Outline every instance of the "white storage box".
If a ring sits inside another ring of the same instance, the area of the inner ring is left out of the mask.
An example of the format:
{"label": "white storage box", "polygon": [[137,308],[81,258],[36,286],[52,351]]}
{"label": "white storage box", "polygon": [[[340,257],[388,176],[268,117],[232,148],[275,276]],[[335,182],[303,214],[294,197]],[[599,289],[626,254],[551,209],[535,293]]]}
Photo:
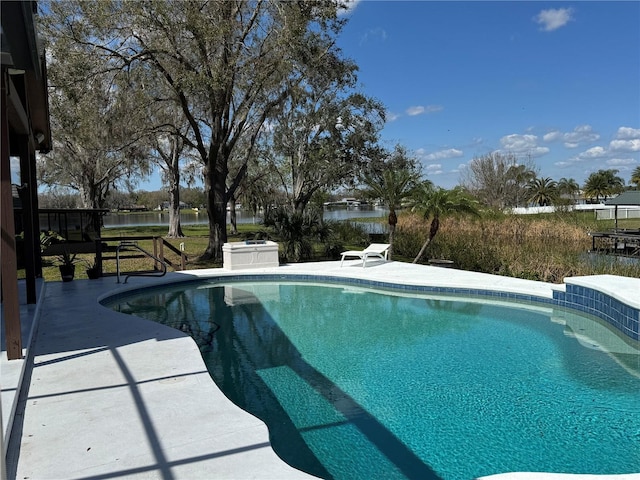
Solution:
{"label": "white storage box", "polygon": [[259,241],[232,242],[223,244],[223,268],[231,270],[277,267],[279,265],[278,254],[278,244],[271,241],[257,240]]}

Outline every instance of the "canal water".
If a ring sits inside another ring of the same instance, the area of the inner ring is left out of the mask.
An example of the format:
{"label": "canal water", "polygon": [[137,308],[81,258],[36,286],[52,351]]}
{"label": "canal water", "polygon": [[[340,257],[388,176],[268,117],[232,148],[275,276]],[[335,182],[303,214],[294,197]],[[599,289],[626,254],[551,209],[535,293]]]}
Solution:
{"label": "canal water", "polygon": [[[160,211],[142,212],[133,214],[127,213],[110,213],[104,217],[104,228],[127,226],[147,226],[168,225],[169,213]],[[371,207],[329,208],[324,208],[324,220],[344,221],[354,218],[369,218],[376,219],[388,216],[388,210],[383,207]],[[181,225],[208,224],[208,219],[206,211],[181,210]],[[237,210],[236,214],[237,224],[260,224],[263,219],[259,216],[253,216],[249,211]],[[374,222],[368,223],[363,221],[362,226],[370,233],[382,233],[385,227],[385,223]],[[227,222],[231,221],[227,215]]]}

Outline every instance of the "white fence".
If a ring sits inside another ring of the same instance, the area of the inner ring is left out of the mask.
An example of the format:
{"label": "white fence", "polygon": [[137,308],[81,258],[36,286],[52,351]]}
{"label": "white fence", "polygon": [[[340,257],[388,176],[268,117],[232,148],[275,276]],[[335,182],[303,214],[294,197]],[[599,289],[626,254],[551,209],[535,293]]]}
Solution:
{"label": "white fence", "polygon": [[[594,211],[597,220],[613,220],[615,217],[615,206],[611,206],[602,204],[581,204],[561,207],[561,210],[591,211]],[[511,209],[511,213],[520,215],[546,213],[553,213],[557,210],[555,206],[545,206],[543,207],[520,207]],[[618,209],[617,219],[623,219],[640,218],[640,206],[620,206]]]}
{"label": "white fence", "polygon": [[[617,217],[619,220],[624,219],[640,218],[640,207],[618,207]],[[611,206],[607,206],[602,209],[596,211],[596,220],[611,220],[615,219],[615,207]]]}

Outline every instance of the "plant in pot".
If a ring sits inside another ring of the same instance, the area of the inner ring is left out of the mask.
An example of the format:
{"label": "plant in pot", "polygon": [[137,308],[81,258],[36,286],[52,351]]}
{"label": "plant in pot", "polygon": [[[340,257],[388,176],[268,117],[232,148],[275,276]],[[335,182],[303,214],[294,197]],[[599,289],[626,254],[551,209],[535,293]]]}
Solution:
{"label": "plant in pot", "polygon": [[67,249],[64,249],[62,253],[58,255],[57,259],[59,263],[59,268],[61,276],[63,282],[68,282],[74,280],[75,273],[76,253],[71,254]]}
{"label": "plant in pot", "polygon": [[97,258],[94,257],[94,258],[93,262],[87,261],[86,262],[88,266],[86,270],[87,276],[90,279],[96,279],[100,278],[101,274],[100,270],[98,267],[97,262]]}

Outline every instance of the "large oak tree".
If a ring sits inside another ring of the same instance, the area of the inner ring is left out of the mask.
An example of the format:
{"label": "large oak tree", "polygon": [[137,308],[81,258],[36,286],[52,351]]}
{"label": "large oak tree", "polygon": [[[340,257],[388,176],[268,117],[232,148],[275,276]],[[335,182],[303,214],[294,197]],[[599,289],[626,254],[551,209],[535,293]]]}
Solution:
{"label": "large oak tree", "polygon": [[164,88],[180,106],[182,114],[191,127],[185,141],[198,155],[203,166],[209,225],[209,245],[203,257],[221,259],[222,244],[226,241],[226,207],[228,198],[246,172],[245,168],[236,168],[236,178],[230,178],[229,162],[238,143],[243,137],[248,159],[265,122],[282,103],[292,89],[303,81],[304,64],[314,63],[318,68],[332,69],[331,61],[340,57],[334,39],[342,24],[337,14],[337,2],[307,1],[302,2],[251,0],[118,2],[106,0],[83,2],[69,0],[60,4],[52,3],[48,7],[61,35],[94,51],[110,69],[131,72],[141,68],[154,73],[155,82]]}
{"label": "large oak tree", "polygon": [[356,80],[356,65],[336,58],[331,62],[332,69],[319,68],[312,64],[306,66],[305,80],[294,88],[274,120],[271,162],[280,179],[292,209],[303,212],[315,192],[321,189],[330,190],[340,186],[351,186],[377,153],[375,146],[378,133],[383,125],[385,116],[383,107],[379,102],[360,93],[353,93]]}
{"label": "large oak tree", "polygon": [[[61,187],[79,191],[83,208],[105,208],[110,191],[117,187],[128,188],[148,172],[147,151],[143,142],[146,111],[144,104],[148,101],[137,90],[129,88],[133,79],[129,72],[106,69],[104,64],[91,47],[59,34],[60,24],[48,22],[52,17],[44,17],[46,21],[44,31],[48,54],[49,102],[54,143],[52,151],[39,159],[38,173],[40,182],[53,188]],[[87,36],[86,32],[79,28],[78,36]],[[71,9],[66,15],[71,16],[75,13]]]}

